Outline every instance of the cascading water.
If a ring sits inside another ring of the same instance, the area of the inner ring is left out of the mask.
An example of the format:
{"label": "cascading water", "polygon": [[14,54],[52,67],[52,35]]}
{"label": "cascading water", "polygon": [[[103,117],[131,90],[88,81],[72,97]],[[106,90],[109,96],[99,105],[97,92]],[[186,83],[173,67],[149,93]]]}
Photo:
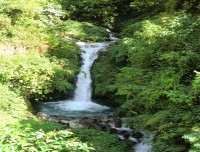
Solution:
{"label": "cascading water", "polygon": [[[116,42],[117,38],[113,37],[111,33],[110,36],[110,40],[112,41],[100,43],[95,43],[91,44],[79,41],[75,43],[81,48],[82,52],[81,56],[82,58],[82,65],[79,73],[77,77],[76,89],[75,90],[74,96],[72,100],[68,100],[53,102],[40,103],[39,107],[37,109],[41,112],[46,113],[51,116],[55,117],[56,116],[72,117],[73,120],[70,120],[69,125],[69,126],[73,128],[73,126],[77,127],[80,122],[79,118],[84,117],[91,117],[91,118],[95,116],[104,114],[105,115],[111,114],[113,112],[111,108],[106,106],[101,105],[93,102],[91,98],[92,90],[91,84],[92,82],[90,71],[91,68],[93,63],[98,56],[99,52],[107,47],[112,43]],[[141,144],[140,142],[139,144],[138,140],[130,136],[128,139],[125,139],[122,135],[118,134],[119,138],[120,139],[125,141],[127,140],[129,141],[134,143],[138,143],[137,145],[133,147],[133,151],[136,152],[151,152],[151,151],[152,146],[145,142],[146,140],[147,139],[142,140]],[[110,124],[112,129],[116,129],[117,131],[118,132],[122,132],[126,131],[130,132],[133,131],[129,128],[124,127],[120,128],[115,128],[113,124]],[[76,120],[73,122],[74,118]]]}
{"label": "cascading water", "polygon": [[92,44],[79,41],[75,43],[81,48],[82,52],[81,56],[82,58],[82,64],[81,69],[77,77],[76,89],[75,91],[74,98],[71,100],[67,100],[63,101],[55,102],[42,103],[39,108],[41,112],[44,112],[50,115],[56,115],[71,116],[69,117],[76,116],[83,116],[83,117],[97,114],[103,112],[105,113],[109,111],[110,113],[110,107],[105,106],[92,102],[91,98],[92,90],[91,84],[92,82],[90,71],[91,68],[93,63],[98,56],[99,52],[107,47],[112,43],[113,43],[117,40],[110,32],[110,40],[112,40],[108,42],[96,43],[92,43]]}
{"label": "cascading water", "polygon": [[102,49],[108,46],[109,43],[101,43],[89,44],[82,42],[77,42],[77,45],[79,45],[82,51],[82,58],[83,62],[80,73],[78,74],[78,78],[77,80],[75,93],[74,97],[74,101],[83,101],[81,102],[89,101],[90,103],[91,99],[91,89],[92,91],[91,84],[92,82],[91,77],[90,70],[93,63],[96,58],[97,60],[98,54],[98,52]]}

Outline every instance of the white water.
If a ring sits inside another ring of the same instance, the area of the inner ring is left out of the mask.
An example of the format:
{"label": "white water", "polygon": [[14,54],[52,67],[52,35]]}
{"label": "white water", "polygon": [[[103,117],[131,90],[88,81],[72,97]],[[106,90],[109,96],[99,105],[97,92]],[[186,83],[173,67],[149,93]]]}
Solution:
{"label": "white water", "polygon": [[141,140],[143,141],[141,142],[134,147],[134,152],[152,152],[152,148],[153,148],[151,144],[152,140],[153,140],[153,136],[152,135],[150,136],[145,137]]}
{"label": "white water", "polygon": [[76,44],[80,46],[80,48],[82,51],[82,58],[83,62],[80,73],[78,74],[75,93],[74,97],[74,101],[89,102],[91,101],[91,94],[92,90],[91,83],[92,83],[90,71],[92,65],[95,59],[96,60],[98,56],[98,54],[102,49],[107,47],[110,44],[108,43],[98,43],[90,44],[83,42],[77,42]]}
{"label": "white water", "polygon": [[92,86],[91,88],[92,81],[90,71],[92,66],[94,62],[98,57],[99,52],[103,50],[109,46],[111,44],[117,41],[117,37],[116,39],[111,33],[110,36],[110,40],[112,40],[108,42],[96,43],[87,43],[79,41],[75,43],[80,47],[82,51],[81,56],[82,60],[82,64],[81,69],[77,77],[76,87],[74,96],[72,100],[68,100],[56,102],[43,103],[41,106],[40,111],[44,112],[50,115],[56,115],[75,116],[89,116],[86,114],[91,114],[93,115],[102,112],[106,113],[105,112],[110,110],[110,107],[105,106],[92,102],[91,98],[92,90]]}
{"label": "white water", "polygon": [[[92,90],[91,84],[92,82],[90,71],[91,67],[92,67],[93,63],[98,57],[99,52],[102,51],[111,44],[117,41],[118,39],[114,37],[110,34],[110,42],[97,43],[93,43],[91,44],[79,41],[75,43],[81,48],[82,52],[81,56],[82,60],[82,64],[80,72],[77,77],[76,89],[75,92],[74,96],[72,100],[67,100],[56,102],[50,102],[42,103],[40,106],[40,111],[48,114],[51,115],[66,116],[71,117],[82,117],[93,116],[98,114],[102,115],[102,113],[106,114],[107,112],[110,113],[110,108],[106,106],[100,105],[93,102],[91,98]],[[128,139],[129,141],[137,143],[135,147],[133,147],[133,151],[136,152],[151,152],[152,147],[147,141],[146,143],[146,139],[142,140],[143,141],[139,143],[136,138],[130,137]],[[129,132],[133,131],[129,128],[123,127],[121,128],[116,128],[119,131],[127,131]],[[124,136],[120,135],[119,136],[120,140],[125,140]],[[114,125],[110,124],[112,128],[115,128]]]}

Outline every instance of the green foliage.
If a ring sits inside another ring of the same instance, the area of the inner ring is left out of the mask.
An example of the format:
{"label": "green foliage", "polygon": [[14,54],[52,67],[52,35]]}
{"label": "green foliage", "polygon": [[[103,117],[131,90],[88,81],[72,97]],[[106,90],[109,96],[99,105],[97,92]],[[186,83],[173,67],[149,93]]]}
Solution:
{"label": "green foliage", "polygon": [[77,63],[80,52],[80,50],[78,46],[74,43],[70,41],[66,40],[64,40],[57,38],[51,38],[50,47],[51,48],[49,54],[52,56],[54,56],[58,58],[71,60],[72,61],[70,62],[75,61],[74,65],[75,65],[79,64]]}
{"label": "green foliage", "polygon": [[25,100],[20,96],[14,92],[9,89],[8,86],[4,85],[3,86],[0,82],[0,120],[1,118],[0,124],[1,128],[9,124],[14,123],[15,123],[17,119],[22,118],[28,115],[30,115],[30,112],[27,111],[31,109],[28,109],[30,105],[28,101]]}
{"label": "green foliage", "polygon": [[200,4],[198,0],[191,0],[193,1],[186,0],[180,1],[182,0],[168,0],[165,4],[165,10],[168,11],[180,10],[181,9],[191,12],[196,13],[200,13],[200,7],[199,9]]}
{"label": "green foliage", "polygon": [[20,119],[17,124],[10,125],[9,127],[12,128],[20,128],[21,130],[25,130],[27,128],[32,128],[33,131],[37,131],[41,129],[46,133],[50,131],[53,131],[58,130],[56,131],[63,130],[64,128],[62,124],[61,126],[61,124],[48,121],[44,121],[34,118],[30,119]]}
{"label": "green foliage", "polygon": [[78,151],[83,152],[88,152],[92,150],[94,149],[86,144],[81,142],[77,138],[73,138],[71,137],[73,133],[69,131],[65,130],[57,131],[51,131],[46,133],[42,130],[35,131],[31,128],[27,128],[23,130],[18,129],[14,128],[16,129],[4,129],[4,133],[0,138],[0,146],[2,151],[10,152],[13,151],[22,151],[27,152],[34,151],[32,152],[47,151],[67,151],[74,152]]}
{"label": "green foliage", "polygon": [[15,111],[26,110],[25,101],[15,93],[11,91],[8,87],[8,86],[0,84],[0,90],[1,94],[0,95],[1,95],[0,100],[1,98],[0,103],[1,111],[4,111],[10,113],[15,110]]}
{"label": "green foliage", "polygon": [[[51,3],[53,2],[49,3],[45,0],[41,0],[39,4],[36,0],[27,1],[29,2],[22,0],[17,0],[13,1],[9,0],[7,1],[0,1],[1,5],[0,13],[2,17],[0,17],[0,18],[4,17],[4,19],[1,26],[6,25],[6,27],[4,28],[0,28],[1,40],[0,46],[6,51],[6,52],[10,50],[6,48],[9,47],[14,48],[15,51],[19,50],[23,50],[26,52],[35,51],[39,52],[40,51],[47,51],[45,50],[47,49],[43,50],[47,44],[48,31],[47,30],[50,25],[46,24],[43,20],[49,18],[41,11],[48,5],[54,5],[55,7],[58,5]],[[54,15],[54,20],[52,16],[51,18],[52,20],[47,23],[54,22],[59,19],[59,16]]]}
{"label": "green foliage", "polygon": [[[120,42],[108,48],[108,53],[103,55],[93,67],[94,89],[95,96],[106,96],[108,97],[119,96],[122,104],[121,110],[130,117],[136,117],[134,119],[136,126],[143,126],[157,131],[155,147],[156,151],[180,151],[189,150],[189,145],[183,140],[186,139],[191,143],[191,151],[197,149],[199,140],[197,131],[199,118],[198,114],[199,94],[199,77],[200,65],[199,42],[200,24],[198,15],[200,6],[198,0],[166,0],[162,1],[150,0],[144,0],[140,1],[136,0],[108,0],[104,1],[80,0],[75,1],[69,0],[58,1],[54,0],[49,1],[45,0],[32,0],[28,1],[22,0],[8,1],[0,0],[0,61],[0,108],[1,126],[16,122],[16,118],[22,118],[28,115],[32,117],[27,111],[29,104],[22,98],[27,98],[44,99],[52,93],[59,92],[66,92],[71,89],[75,74],[78,70],[78,56],[80,52],[77,46],[64,38],[68,36],[85,41],[104,41],[108,38],[108,34],[104,28],[97,27],[87,22],[93,22],[93,23],[118,30],[123,30],[120,34],[121,38]],[[38,149],[42,146],[47,149],[46,139],[58,136],[69,141],[74,138],[64,136],[62,132],[46,132],[46,130],[50,130],[54,127],[46,128],[42,127],[45,132],[36,127],[41,125],[25,121],[37,130],[25,130],[26,138],[22,137],[23,132],[21,129],[10,131],[16,135],[16,141],[12,140],[11,136],[7,134],[1,138],[8,143],[8,147],[19,148],[33,138],[33,142]],[[112,142],[101,141],[98,137],[96,140],[107,146],[114,145],[110,151],[125,150],[120,148]],[[51,145],[56,149],[66,147],[68,145],[61,140],[60,147],[52,143]],[[41,143],[37,143],[35,136],[41,136]],[[166,9],[167,13],[161,13],[156,16],[153,15]],[[187,130],[195,126],[197,126],[190,134]],[[108,148],[101,149],[101,146],[97,145],[98,150],[106,151]],[[80,23],[68,19],[84,21]],[[81,147],[82,143],[79,144],[72,147]],[[124,23],[123,21],[127,22],[125,26],[120,26]],[[97,133],[92,131],[92,136]],[[183,10],[185,11],[174,12],[178,10]],[[87,134],[84,138],[88,139]],[[49,134],[56,135],[53,137]],[[185,134],[184,139],[181,137]]]}
{"label": "green foliage", "polygon": [[[94,88],[94,95],[99,96],[106,96],[106,92],[107,93],[111,91],[110,85],[112,85],[114,83],[115,79],[114,77],[117,72],[115,69],[115,64],[114,66],[112,61],[111,63],[111,60],[107,55],[102,53],[100,58],[99,58],[97,62],[94,63],[92,71],[93,80]],[[107,75],[104,74],[107,73]]]}
{"label": "green foliage", "polygon": [[81,140],[81,141],[91,143],[93,147],[94,147],[96,152],[127,152],[128,148],[126,144],[118,140],[116,135],[112,135],[105,132],[95,130],[91,129],[73,129],[74,136],[78,136]]}
{"label": "green foliage", "polygon": [[[185,110],[176,108],[172,108],[165,110],[160,111],[154,114],[144,113],[140,115],[135,115],[134,118],[130,117],[125,121],[128,123],[132,122],[131,123],[135,128],[140,129],[143,127],[146,129],[153,131],[156,131],[155,138],[154,136],[155,139],[153,143],[153,148],[155,152],[164,151],[171,152],[175,151],[180,152],[189,150],[190,144],[183,139],[188,139],[192,145],[196,143],[198,144],[198,134],[195,134],[193,131],[189,132],[191,128],[192,128],[199,125],[198,121],[199,123],[200,118],[198,114],[199,112],[199,106],[194,106],[189,109]],[[189,140],[191,139],[192,141],[193,133],[196,135],[193,139],[197,139],[193,142]]]}
{"label": "green foliage", "polygon": [[72,37],[72,38],[84,41],[104,41],[108,39],[109,35],[105,28],[101,27],[95,26],[93,24],[86,22],[79,22],[71,20],[66,20],[68,21],[64,21],[61,25],[57,26],[61,33],[61,35]]}
{"label": "green foliage", "polygon": [[198,125],[192,128],[190,133],[184,135],[183,138],[188,140],[191,144],[192,145],[190,150],[188,151],[191,152],[199,152],[200,150],[200,143],[199,145],[200,141],[200,132],[199,123]]}
{"label": "green foliage", "polygon": [[50,59],[41,56],[36,54],[31,54],[29,55],[17,55],[12,58],[4,56],[0,56],[1,59],[2,57],[2,61],[0,64],[1,68],[0,75],[0,79],[2,83],[9,84],[9,87],[13,90],[17,91],[23,96],[30,99],[34,97],[36,100],[44,98],[49,94],[54,92],[55,90],[60,91],[66,92],[68,89],[72,87],[72,85],[68,82],[74,77],[74,73],[73,70],[65,66],[69,64],[67,60],[63,60],[63,61],[62,65],[59,60],[50,61]]}
{"label": "green foliage", "polygon": [[[28,112],[28,103],[21,97],[15,93],[9,90],[7,86],[0,84],[0,116],[1,120],[0,125],[1,128],[0,133],[0,149],[2,152],[21,151],[27,152],[32,151],[36,152],[39,151],[72,151],[76,152],[77,151],[88,152],[93,150],[93,148],[88,146],[86,143],[82,143],[77,137],[72,137],[72,131],[62,130],[63,126],[59,124],[44,121],[40,121],[33,117],[31,113]],[[27,116],[30,119],[26,119]],[[55,129],[58,130],[60,131],[55,131]]]}
{"label": "green foliage", "polygon": [[[149,129],[156,130],[158,134],[156,137],[155,147],[156,151],[183,151],[188,149],[189,147],[182,137],[200,118],[196,115],[198,112],[195,107],[199,102],[199,64],[200,55],[198,50],[200,45],[198,35],[200,27],[199,17],[183,12],[176,12],[178,13],[170,14],[162,13],[149,19],[129,24],[120,34],[122,38],[120,42],[115,45],[111,46],[107,49],[107,56],[104,55],[93,67],[94,88],[98,88],[97,96],[103,92],[103,94],[116,94],[114,95],[125,97],[126,99],[121,107],[122,112],[129,116],[134,125],[133,126],[145,127]],[[112,75],[108,77],[107,73],[101,71],[114,71]],[[98,81],[103,82],[110,82],[106,85],[101,85]],[[195,115],[193,120],[191,113],[188,111],[192,110]],[[112,69],[107,65],[108,63],[112,63]],[[196,70],[196,78],[195,75],[194,70]],[[102,65],[100,69],[98,68]]]}
{"label": "green foliage", "polygon": [[83,1],[81,0],[74,1],[72,0],[62,0],[62,4],[64,9],[68,12],[68,16],[67,17],[74,20],[94,22],[94,23],[98,24],[111,28],[113,28],[118,16],[121,14],[126,15],[124,14],[128,15],[128,12],[129,8],[128,8],[130,0],[121,1],[117,0],[98,1],[88,0]]}
{"label": "green foliage", "polygon": [[[163,13],[158,19],[146,20],[131,25],[121,33],[123,38],[119,44],[108,48],[108,55],[111,56],[111,61],[116,63],[115,71],[118,71],[117,66],[122,66],[117,74],[115,74],[115,81],[109,86],[113,90],[117,90],[116,94],[126,96],[128,100],[133,100],[135,104],[143,106],[150,110],[158,110],[157,108],[161,109],[168,105],[176,105],[185,107],[190,106],[193,104],[195,98],[190,85],[194,76],[193,70],[199,68],[198,61],[199,63],[199,55],[197,51],[199,45],[198,41],[199,37],[195,34],[199,29],[198,18],[187,15],[184,13],[180,13],[175,16],[167,16]],[[105,72],[107,67],[105,65]],[[193,37],[192,41],[190,37]]]}

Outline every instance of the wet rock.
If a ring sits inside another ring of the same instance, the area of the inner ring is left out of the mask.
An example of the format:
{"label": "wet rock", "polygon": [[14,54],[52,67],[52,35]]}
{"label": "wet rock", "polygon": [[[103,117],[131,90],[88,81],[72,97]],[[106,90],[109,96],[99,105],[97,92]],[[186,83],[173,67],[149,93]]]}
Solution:
{"label": "wet rock", "polygon": [[94,128],[95,129],[101,131],[103,131],[101,127],[99,125],[95,125]]}
{"label": "wet rock", "polygon": [[50,117],[47,113],[39,112],[38,111],[37,115],[40,119],[45,120],[49,119]]}
{"label": "wet rock", "polygon": [[110,125],[104,122],[102,122],[98,124],[102,131],[109,131],[111,129]]}
{"label": "wet rock", "polygon": [[58,123],[59,121],[59,120],[55,118],[51,118],[51,117],[47,120],[49,121]]}
{"label": "wet rock", "polygon": [[69,121],[69,127],[72,128],[85,128],[83,124],[80,123],[80,120],[73,120]]}
{"label": "wet rock", "polygon": [[132,134],[133,137],[139,139],[143,137],[143,134],[140,132],[136,132]]}
{"label": "wet rock", "polygon": [[59,120],[59,123],[66,125],[70,126],[69,125],[69,121],[65,120]]}
{"label": "wet rock", "polygon": [[80,120],[80,123],[86,128],[95,128],[96,123],[97,125],[97,120],[96,119],[88,118],[84,118]]}
{"label": "wet rock", "polygon": [[122,141],[126,140],[125,139],[123,135],[118,135],[118,139]]}
{"label": "wet rock", "polygon": [[126,131],[120,131],[119,134],[120,135],[124,137],[126,139],[128,139],[130,136],[130,132]]}
{"label": "wet rock", "polygon": [[98,123],[100,122],[100,118],[93,118],[93,123],[97,124]]}
{"label": "wet rock", "polygon": [[109,131],[112,127],[108,124],[106,124],[106,131]]}
{"label": "wet rock", "polygon": [[112,121],[114,121],[114,125],[117,129],[118,128],[122,127],[122,123],[121,119],[117,118],[116,118]]}
{"label": "wet rock", "polygon": [[101,121],[107,123],[109,123],[111,121],[109,117],[103,117],[102,119],[101,117]]}
{"label": "wet rock", "polygon": [[118,132],[116,128],[110,128],[109,133],[113,134],[117,134]]}
{"label": "wet rock", "polygon": [[128,141],[132,143],[133,144],[137,144],[138,142],[138,140],[137,139],[130,136],[128,139]]}

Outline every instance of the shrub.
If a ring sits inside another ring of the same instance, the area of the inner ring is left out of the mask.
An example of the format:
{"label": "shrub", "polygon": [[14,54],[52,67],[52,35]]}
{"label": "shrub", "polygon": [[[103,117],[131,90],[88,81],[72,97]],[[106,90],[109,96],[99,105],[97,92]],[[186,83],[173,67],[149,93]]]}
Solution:
{"label": "shrub", "polygon": [[29,111],[31,111],[30,107],[30,103],[14,92],[10,90],[8,86],[4,85],[3,86],[0,82],[0,117],[1,121],[0,122],[0,126],[3,127],[9,124],[15,123],[17,120],[18,119],[23,118],[27,116],[31,115]]}
{"label": "shrub", "polygon": [[64,59],[62,65],[59,60],[55,60],[51,62],[49,58],[35,54],[31,54],[29,55],[21,55],[17,56],[17,55],[12,58],[3,56],[0,56],[2,58],[4,58],[0,64],[1,68],[0,75],[0,79],[2,83],[9,84],[13,91],[14,90],[18,92],[23,96],[30,99],[31,98],[35,98],[36,100],[46,98],[48,94],[52,93],[56,90],[61,92],[65,92],[70,88],[73,86],[69,83],[74,76],[74,72],[66,66],[68,63],[68,61]]}
{"label": "shrub", "polygon": [[[170,15],[163,13],[148,19],[143,20],[136,23],[132,23],[125,28],[121,33],[121,39],[118,44],[112,46],[107,49],[107,56],[105,56],[95,64],[93,68],[94,87],[98,88],[98,93],[108,94],[113,92],[118,96],[125,97],[121,109],[127,116],[132,117],[131,121],[135,121],[133,126],[147,127],[147,128],[157,132],[158,136],[156,136],[155,143],[156,143],[155,148],[159,151],[167,150],[168,151],[181,151],[188,150],[189,147],[187,142],[182,137],[193,124],[197,123],[199,119],[198,115],[193,120],[189,111],[192,110],[195,115],[200,112],[194,109],[199,103],[199,72],[200,67],[198,63],[200,58],[199,49],[199,36],[198,36],[200,24],[198,16],[193,16],[184,12],[179,12]],[[110,71],[110,67],[106,65],[110,62],[112,63],[112,71],[116,71],[110,78],[106,72],[102,73],[101,71]],[[106,82],[113,82],[105,86],[99,87],[102,84],[98,84],[98,80]],[[97,68],[101,67],[95,65],[103,65],[100,70]],[[159,148],[159,142],[163,145]],[[195,75],[194,70],[196,70],[196,78]],[[109,80],[105,79],[103,78],[109,78]]]}
{"label": "shrub", "polygon": [[91,147],[90,147],[85,143],[79,142],[81,141],[77,138],[73,138],[71,137],[73,133],[69,131],[65,130],[57,131],[51,131],[46,133],[42,130],[34,131],[34,130],[30,128],[26,128],[25,130],[11,129],[4,129],[4,133],[0,138],[0,150],[8,152],[15,151],[21,151],[28,152],[33,151],[31,152],[48,151],[67,151],[74,152],[78,151],[83,152],[88,152],[92,150],[95,150]]}
{"label": "shrub", "polygon": [[62,32],[61,35],[68,36],[69,36],[76,39],[84,41],[104,41],[108,39],[109,35],[105,28],[101,27],[95,26],[93,24],[86,22],[80,22],[69,20],[68,20],[64,22],[58,27]]}
{"label": "shrub", "polygon": [[200,144],[200,131],[199,124],[195,126],[193,126],[193,127],[190,132],[190,133],[185,134],[183,137],[183,138],[187,140],[191,143],[191,147],[189,151],[190,152],[199,152],[200,146],[199,142]]}

